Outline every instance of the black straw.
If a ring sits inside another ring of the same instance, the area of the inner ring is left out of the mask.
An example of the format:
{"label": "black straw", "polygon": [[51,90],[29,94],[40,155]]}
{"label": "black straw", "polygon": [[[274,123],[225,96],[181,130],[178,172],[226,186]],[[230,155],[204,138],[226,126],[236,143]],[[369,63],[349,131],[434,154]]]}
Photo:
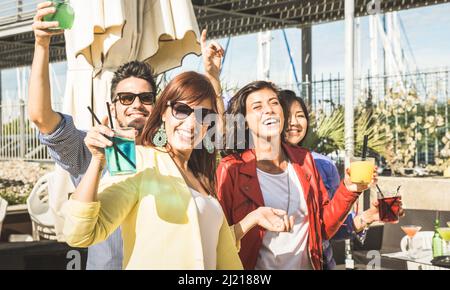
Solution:
{"label": "black straw", "polygon": [[367,155],[368,139],[368,135],[365,135],[364,138],[362,152],[362,158],[363,162],[365,160]]}
{"label": "black straw", "polygon": [[91,108],[88,106],[87,108],[90,112],[95,120],[100,126],[101,122]]}
{"label": "black straw", "polygon": [[106,102],[107,105],[107,109],[110,123],[111,129],[114,129],[113,121],[111,112],[110,107],[110,106],[109,102]]}
{"label": "black straw", "polygon": [[377,183],[376,186],[376,187],[382,198],[384,198],[384,195],[381,190],[379,186],[378,185]]}
{"label": "black straw", "polygon": [[401,186],[401,185],[397,187],[399,188],[397,188],[395,196],[397,196],[401,187]]}
{"label": "black straw", "polygon": [[[114,140],[112,140],[113,146],[117,154],[117,152],[135,169],[136,169],[136,165],[129,159],[115,143]],[[101,122],[91,108],[89,106],[87,107],[90,112],[95,120],[100,126],[101,124]],[[117,162],[117,157],[116,160]]]}
{"label": "black straw", "polygon": [[[115,129],[114,128],[110,106],[109,102],[106,102],[107,110],[109,118],[111,129]],[[118,170],[121,171],[121,167],[119,162],[118,160],[118,156],[117,151],[114,147],[114,152],[116,164]],[[113,138],[110,139],[113,140]]]}

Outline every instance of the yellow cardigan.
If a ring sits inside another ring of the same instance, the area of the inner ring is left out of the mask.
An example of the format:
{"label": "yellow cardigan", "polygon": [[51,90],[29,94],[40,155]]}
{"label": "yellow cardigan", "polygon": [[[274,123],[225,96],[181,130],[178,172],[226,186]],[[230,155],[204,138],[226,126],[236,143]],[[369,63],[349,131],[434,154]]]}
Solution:
{"label": "yellow cardigan", "polygon": [[[87,247],[103,241],[121,225],[124,244],[124,269],[204,269],[203,255],[198,217],[198,210],[189,190],[180,172],[168,153],[159,151],[148,147],[136,146],[136,160],[138,172],[133,175],[122,177],[105,176],[101,181],[99,189],[98,202],[86,203],[70,199],[65,208],[66,216],[64,228],[64,232],[68,245],[75,247]],[[239,258],[235,239],[224,216],[222,226],[220,230],[217,251],[217,269],[242,269],[242,264]]]}

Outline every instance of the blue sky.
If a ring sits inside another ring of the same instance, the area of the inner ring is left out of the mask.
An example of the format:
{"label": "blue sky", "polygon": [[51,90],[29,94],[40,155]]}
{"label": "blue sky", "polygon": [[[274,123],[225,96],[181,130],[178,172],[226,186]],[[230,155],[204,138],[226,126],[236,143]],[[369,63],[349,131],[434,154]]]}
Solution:
{"label": "blue sky", "polygon": [[[422,8],[412,9],[399,12],[399,16],[403,22],[410,45],[417,61],[417,66],[422,69],[430,69],[446,67],[450,67],[450,3]],[[326,78],[331,74],[335,76],[339,73],[343,74],[344,68],[344,22],[340,21],[313,26],[312,33],[313,67],[313,74],[320,78],[323,73]],[[242,86],[256,78],[257,49],[257,34],[251,34],[232,38],[222,76],[225,82],[232,86]],[[273,38],[271,58],[271,80],[281,84],[286,82],[291,70],[287,51],[281,31],[272,31]],[[369,61],[369,30],[368,17],[362,17],[361,22],[361,46],[362,72],[367,72]],[[301,74],[301,29],[288,29],[287,33],[298,74]],[[187,70],[197,70],[200,62],[199,58],[195,56],[188,56],[185,60],[182,68],[174,70],[173,74]],[[226,39],[222,39],[218,41],[225,47]],[[408,51],[406,44],[405,35],[403,39],[404,48]]]}
{"label": "blue sky", "polygon": [[[399,12],[419,68],[424,69],[430,69],[450,67],[450,3],[423,8],[413,9]],[[323,73],[326,78],[331,74],[336,77],[338,73],[344,74],[344,22],[340,21],[313,26],[312,32],[313,36],[313,74],[320,78]],[[228,87],[239,87],[256,79],[257,47],[257,34],[252,34],[232,38],[222,76]],[[282,37],[281,31],[273,31],[272,38],[271,79],[281,86],[290,80],[290,66],[285,44]],[[301,29],[288,29],[287,33],[295,63],[299,75],[301,66]],[[369,46],[368,18],[364,16],[361,20],[361,32],[362,72],[368,72]],[[17,93],[16,70],[6,70],[2,72],[3,97],[15,99]],[[172,76],[182,71],[191,70],[201,70],[201,63],[198,57],[192,55],[185,58],[183,66],[170,72]],[[62,91],[55,89],[55,95],[62,95],[65,79],[65,63],[53,65]],[[220,43],[225,47],[226,39],[219,39]]]}

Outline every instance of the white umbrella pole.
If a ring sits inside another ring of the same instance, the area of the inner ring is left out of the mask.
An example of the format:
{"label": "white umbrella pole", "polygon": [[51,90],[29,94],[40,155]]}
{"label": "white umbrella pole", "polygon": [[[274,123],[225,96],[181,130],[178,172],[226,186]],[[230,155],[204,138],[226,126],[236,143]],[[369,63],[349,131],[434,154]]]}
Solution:
{"label": "white umbrella pole", "polygon": [[354,110],[353,106],[354,92],[354,0],[345,0],[345,142],[346,164],[346,168],[349,167],[349,158],[354,154]]}
{"label": "white umbrella pole", "polygon": [[[350,164],[350,157],[353,156],[354,150],[354,110],[353,106],[354,92],[354,46],[355,42],[354,27],[354,0],[345,0],[345,77],[344,75],[345,83],[345,151],[346,155],[345,162],[345,167],[348,168]],[[352,253],[350,240],[346,239],[345,256],[345,269],[354,269],[354,261],[352,257]]]}

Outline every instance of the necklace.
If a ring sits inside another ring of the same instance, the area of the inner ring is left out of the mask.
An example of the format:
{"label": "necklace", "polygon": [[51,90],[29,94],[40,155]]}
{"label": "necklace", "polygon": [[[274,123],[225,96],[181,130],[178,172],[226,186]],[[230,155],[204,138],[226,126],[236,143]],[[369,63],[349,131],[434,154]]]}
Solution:
{"label": "necklace", "polygon": [[290,199],[291,192],[290,187],[290,181],[289,164],[290,164],[288,161],[287,172],[287,180],[288,192],[288,196],[287,207],[286,214],[289,215]]}

